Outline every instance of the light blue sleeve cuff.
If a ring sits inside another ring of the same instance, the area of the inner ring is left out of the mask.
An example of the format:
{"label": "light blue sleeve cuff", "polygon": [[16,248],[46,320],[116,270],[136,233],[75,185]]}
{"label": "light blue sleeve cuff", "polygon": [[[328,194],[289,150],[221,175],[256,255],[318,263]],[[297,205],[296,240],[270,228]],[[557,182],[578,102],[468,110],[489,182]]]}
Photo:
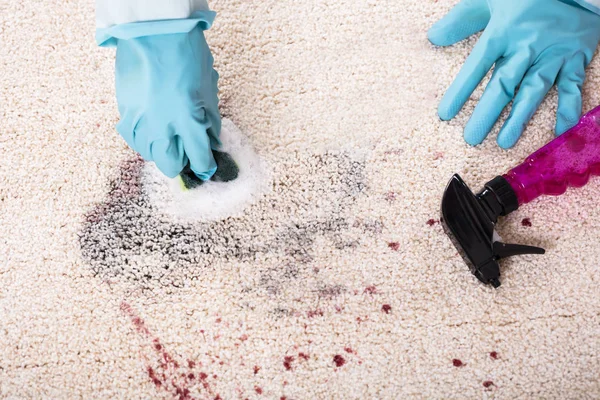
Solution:
{"label": "light blue sleeve cuff", "polygon": [[215,11],[196,11],[188,19],[180,19],[140,22],[131,23],[116,25],[111,27],[96,30],[96,41],[99,46],[106,47],[115,47],[119,39],[126,40],[145,36],[184,33],[189,32],[199,25],[204,30],[210,29],[216,16]]}
{"label": "light blue sleeve cuff", "polygon": [[573,0],[581,6],[599,15],[600,15],[600,0]]}

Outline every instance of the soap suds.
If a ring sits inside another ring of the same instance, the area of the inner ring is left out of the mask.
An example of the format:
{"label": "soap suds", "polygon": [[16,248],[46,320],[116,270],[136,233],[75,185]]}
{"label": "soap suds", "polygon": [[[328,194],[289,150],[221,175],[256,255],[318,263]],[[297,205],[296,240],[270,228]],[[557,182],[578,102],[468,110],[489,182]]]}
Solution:
{"label": "soap suds", "polygon": [[230,120],[224,118],[221,133],[222,148],[219,150],[228,153],[235,161],[239,168],[239,175],[237,179],[231,182],[218,182],[208,181],[201,186],[188,191],[183,191],[177,179],[170,179],[164,176],[153,163],[146,163],[143,168],[141,177],[143,189],[150,202],[158,211],[183,222],[200,221],[204,222],[221,220],[233,216],[238,216],[251,204],[255,202],[268,191],[270,179],[270,173],[266,164],[261,160],[252,147],[250,142]]}

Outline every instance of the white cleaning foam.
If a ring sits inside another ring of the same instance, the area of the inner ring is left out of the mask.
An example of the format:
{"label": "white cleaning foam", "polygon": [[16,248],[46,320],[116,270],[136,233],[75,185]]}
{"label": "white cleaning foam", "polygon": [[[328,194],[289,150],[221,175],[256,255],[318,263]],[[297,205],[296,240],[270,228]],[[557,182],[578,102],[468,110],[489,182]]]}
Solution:
{"label": "white cleaning foam", "polygon": [[201,186],[184,192],[178,180],[165,177],[153,163],[146,163],[141,174],[142,191],[147,195],[150,202],[157,210],[177,220],[189,222],[194,221],[212,221],[224,219],[233,216],[241,215],[245,208],[256,201],[269,190],[270,176],[270,171],[267,165],[257,155],[248,139],[244,136],[231,120],[223,119],[221,137],[222,146],[221,151],[229,153],[239,167],[239,175],[237,179],[231,182],[206,182]]}

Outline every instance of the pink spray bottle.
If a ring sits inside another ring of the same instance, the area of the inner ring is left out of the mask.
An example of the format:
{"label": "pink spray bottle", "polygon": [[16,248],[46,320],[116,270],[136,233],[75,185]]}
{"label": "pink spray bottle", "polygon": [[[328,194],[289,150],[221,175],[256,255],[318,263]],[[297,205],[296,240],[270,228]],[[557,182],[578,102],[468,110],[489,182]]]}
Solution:
{"label": "pink spray bottle", "polygon": [[502,176],[498,176],[486,184],[480,193],[474,194],[458,175],[454,175],[444,192],[441,208],[443,226],[474,275],[482,282],[496,287],[500,287],[500,273],[499,260],[510,256],[526,254],[544,254],[544,249],[522,245],[501,243],[495,234],[495,226],[499,216],[505,216],[542,195],[561,195],[570,187],[583,187],[593,175],[600,175],[600,105],[584,116],[577,125],[528,157],[525,161]]}

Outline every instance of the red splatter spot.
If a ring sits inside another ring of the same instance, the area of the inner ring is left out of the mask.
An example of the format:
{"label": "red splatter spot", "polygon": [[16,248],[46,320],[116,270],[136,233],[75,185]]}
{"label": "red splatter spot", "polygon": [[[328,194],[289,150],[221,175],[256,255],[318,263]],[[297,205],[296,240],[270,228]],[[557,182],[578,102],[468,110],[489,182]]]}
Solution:
{"label": "red splatter spot", "polygon": [[292,363],[294,360],[294,358],[290,356],[286,356],[285,355],[283,364],[286,370],[288,370],[288,371],[292,369]]}
{"label": "red splatter spot", "polygon": [[254,375],[255,375],[259,372],[261,368],[258,366],[254,366],[253,372],[254,370]]}
{"label": "red splatter spot", "polygon": [[366,293],[372,295],[377,293],[377,289],[376,286],[370,286],[365,288],[363,293]]}
{"label": "red splatter spot", "polygon": [[495,386],[495,384],[491,381],[485,381],[484,380],[483,385],[485,388],[489,388],[493,386]]}
{"label": "red splatter spot", "polygon": [[122,302],[120,307],[123,312],[127,314],[130,318],[136,329],[140,333],[149,336],[150,332],[146,326],[144,320],[137,316],[130,305],[126,302]]}
{"label": "red splatter spot", "polygon": [[342,312],[342,308],[338,305],[337,306],[336,304],[335,309],[337,313],[341,313]]}
{"label": "red splatter spot", "polygon": [[177,387],[176,388],[176,394],[179,396],[179,400],[183,400],[190,399],[189,394],[190,393],[189,389],[185,388],[184,389]]}
{"label": "red splatter spot", "polygon": [[218,393],[214,399],[215,400],[222,400],[221,396],[220,396]]}
{"label": "red splatter spot", "polygon": [[453,366],[458,367],[463,367],[465,364],[459,359],[454,359],[452,360]]}
{"label": "red splatter spot", "polygon": [[257,386],[255,386],[255,389],[254,387],[256,393],[260,395],[264,392],[263,391],[261,387]]}
{"label": "red splatter spot", "polygon": [[213,378],[216,379],[219,377],[215,374],[213,374]]}
{"label": "red splatter spot", "polygon": [[320,309],[316,309],[318,310],[311,310],[307,312],[308,319],[309,318],[313,318],[316,316],[323,316],[324,314],[322,310]]}
{"label": "red splatter spot", "polygon": [[158,387],[162,386],[162,382],[160,381],[156,375],[155,371],[150,367],[148,367],[148,374],[153,383]]}
{"label": "red splatter spot", "polygon": [[287,400],[287,397],[286,396],[282,396],[281,395],[280,400]]}
{"label": "red splatter spot", "polygon": [[[179,364],[165,349],[158,338],[151,339],[151,340],[151,348],[156,351],[157,355],[161,356],[160,363],[160,368],[162,372],[159,377],[155,370],[151,367],[147,368],[148,375],[154,384],[173,395],[180,400],[191,400],[190,391],[186,386],[195,375],[176,372],[172,370],[179,368]],[[134,326],[139,333],[147,337],[152,337],[151,333],[145,325],[144,321],[138,316],[129,304],[123,302],[120,307],[123,312],[130,318]],[[213,394],[207,382],[202,382],[203,386],[212,397]],[[192,366],[196,365],[192,361],[188,360],[188,365]]]}
{"label": "red splatter spot", "polygon": [[245,334],[243,335],[239,338],[242,342],[248,340],[248,336]]}
{"label": "red splatter spot", "polygon": [[439,221],[432,219],[431,219],[427,221],[427,225],[432,226],[433,226],[439,222]]}
{"label": "red splatter spot", "polygon": [[304,360],[308,360],[310,357],[310,356],[302,352],[301,352],[299,353],[298,354],[299,358],[300,358]]}
{"label": "red splatter spot", "polygon": [[199,376],[201,380],[206,380],[208,376],[206,373],[202,372],[201,372]]}
{"label": "red splatter spot", "polygon": [[382,307],[382,311],[386,313],[387,314],[389,314],[391,312],[392,308],[389,304],[384,304]]}
{"label": "red splatter spot", "polygon": [[188,367],[191,369],[195,368],[196,365],[194,361],[190,360],[188,360]]}
{"label": "red splatter spot", "polygon": [[221,323],[222,321],[222,319],[221,318],[217,318],[216,321],[216,323]]}
{"label": "red splatter spot", "polygon": [[527,227],[532,227],[532,224],[530,218],[524,218],[521,222],[522,226]]}
{"label": "red splatter spot", "polygon": [[388,247],[394,251],[398,251],[400,248],[400,244],[397,242],[390,242],[389,244],[388,242]]}
{"label": "red splatter spot", "polygon": [[191,380],[195,379],[195,375],[192,373],[191,372],[188,376],[189,379]]}
{"label": "red splatter spot", "polygon": [[392,202],[396,200],[397,196],[398,195],[394,192],[389,192],[385,195],[385,199],[389,202]]}
{"label": "red splatter spot", "polygon": [[333,357],[333,361],[337,367],[342,367],[344,364],[345,366],[346,360],[341,355],[336,355]]}
{"label": "red splatter spot", "polygon": [[498,358],[498,353],[495,351],[491,352],[490,353],[490,357],[495,360],[499,359]]}
{"label": "red splatter spot", "polygon": [[345,347],[344,350],[348,353],[353,354],[354,352],[354,350],[353,349],[349,347]]}

